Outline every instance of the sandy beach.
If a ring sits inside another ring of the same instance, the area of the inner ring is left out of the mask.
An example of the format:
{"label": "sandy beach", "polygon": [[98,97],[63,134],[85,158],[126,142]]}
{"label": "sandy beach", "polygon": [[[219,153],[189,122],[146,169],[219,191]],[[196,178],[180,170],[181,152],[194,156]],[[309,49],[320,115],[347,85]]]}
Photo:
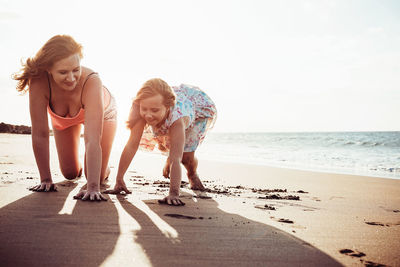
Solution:
{"label": "sandy beach", "polygon": [[[85,177],[67,182],[60,173],[54,141],[51,137],[51,169],[59,191],[48,193],[34,193],[26,189],[40,182],[33,154],[29,135],[0,134],[0,266],[237,266],[400,266],[400,180],[284,169],[256,165],[225,163],[200,159],[199,174],[209,192],[196,192],[189,189],[185,175],[181,192],[185,207],[172,207],[156,203],[168,192],[168,180],[162,177],[161,172],[165,158],[158,155],[140,152],[135,158],[125,178],[128,186],[134,192],[129,195],[107,195],[108,201],[94,202],[75,201],[73,197],[85,183]],[[111,165],[112,172],[107,186],[113,186],[121,147],[112,151]]]}

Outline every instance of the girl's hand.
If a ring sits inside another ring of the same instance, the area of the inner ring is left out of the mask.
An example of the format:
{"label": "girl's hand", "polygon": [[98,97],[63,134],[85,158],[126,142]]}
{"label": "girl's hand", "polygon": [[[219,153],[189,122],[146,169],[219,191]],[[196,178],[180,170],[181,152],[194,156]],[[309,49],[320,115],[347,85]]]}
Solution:
{"label": "girl's hand", "polygon": [[51,179],[47,179],[49,180],[42,181],[40,184],[29,188],[29,190],[37,192],[53,192],[57,191],[56,185],[53,183]]}
{"label": "girl's hand", "polygon": [[128,190],[124,181],[123,180],[121,181],[117,181],[115,187],[114,185],[114,189],[105,190],[103,193],[108,194],[121,194],[121,192],[125,192],[125,194],[131,194],[131,191]]}
{"label": "girl's hand", "polygon": [[179,196],[169,195],[168,196],[161,200],[159,200],[157,201],[161,204],[165,204],[175,206],[184,206],[185,204],[181,199],[180,201]]}
{"label": "girl's hand", "polygon": [[106,199],[98,190],[81,190],[75,197],[74,195],[74,199],[80,199],[84,201],[87,200],[94,201],[92,200],[100,201],[102,200],[107,201],[107,197]]}

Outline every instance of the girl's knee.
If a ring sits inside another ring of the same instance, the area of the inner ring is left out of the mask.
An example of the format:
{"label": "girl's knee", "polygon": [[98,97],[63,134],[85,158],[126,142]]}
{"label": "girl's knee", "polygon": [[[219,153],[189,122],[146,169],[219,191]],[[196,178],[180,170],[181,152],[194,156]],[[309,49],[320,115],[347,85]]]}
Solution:
{"label": "girl's knee", "polygon": [[183,165],[192,165],[195,161],[194,155],[192,154],[188,154],[184,153],[182,157],[182,161],[181,161]]}
{"label": "girl's knee", "polygon": [[185,152],[182,158],[182,163],[185,167],[189,176],[195,174],[196,174],[197,166],[198,163],[196,158],[194,157],[194,153],[188,153],[187,155]]}

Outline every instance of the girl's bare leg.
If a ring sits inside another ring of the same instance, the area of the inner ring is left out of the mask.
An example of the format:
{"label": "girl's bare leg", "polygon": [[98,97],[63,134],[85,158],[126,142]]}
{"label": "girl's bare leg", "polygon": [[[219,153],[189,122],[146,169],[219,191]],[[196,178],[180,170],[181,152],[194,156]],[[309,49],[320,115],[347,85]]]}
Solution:
{"label": "girl's bare leg", "polygon": [[197,190],[204,191],[206,190],[198,176],[197,171],[198,161],[194,154],[196,152],[184,152],[183,155],[182,159],[182,163],[185,167],[187,171],[187,175],[189,180],[190,186],[192,190]]}
{"label": "girl's bare leg", "polygon": [[81,129],[81,125],[76,125],[68,128],[64,130],[58,130],[54,129],[53,131],[57,150],[61,172],[66,179],[73,179],[81,175],[82,171],[81,165],[79,161],[79,146]]}

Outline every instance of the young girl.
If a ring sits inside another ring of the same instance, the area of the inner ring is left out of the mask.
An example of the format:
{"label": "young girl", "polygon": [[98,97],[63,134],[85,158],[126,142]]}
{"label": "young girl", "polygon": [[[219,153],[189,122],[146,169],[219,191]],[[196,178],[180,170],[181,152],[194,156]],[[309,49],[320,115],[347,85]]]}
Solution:
{"label": "young girl", "polygon": [[208,129],[212,128],[217,116],[215,104],[203,91],[196,87],[183,84],[177,87],[171,87],[163,80],[156,78],[147,81],[142,87],[137,94],[129,114],[128,127],[132,131],[121,156],[115,185],[114,189],[105,192],[116,194],[122,191],[130,193],[123,180],[124,175],[132,160],[139,146],[148,150],[153,150],[157,144],[158,149],[169,154],[163,172],[163,176],[170,179],[170,186],[169,195],[159,202],[176,206],[185,205],[179,198],[179,192],[181,181],[181,163],[185,166],[191,189],[196,190],[205,190],[197,174],[198,161],[195,156],[195,151],[204,138]]}
{"label": "young girl", "polygon": [[81,128],[84,124],[85,158],[85,174],[87,178],[87,189],[81,191],[76,197],[85,200],[107,200],[100,192],[100,183],[106,179],[110,172],[108,165],[109,158],[117,124],[116,119],[117,113],[115,100],[109,91],[103,85],[97,73],[92,70],[81,65],[82,51],[82,46],[71,37],[67,35],[56,35],[46,42],[33,58],[29,58],[23,66],[21,73],[14,75],[14,79],[18,81],[17,90],[23,93],[29,91],[29,102],[32,127],[32,145],[37,165],[39,170],[41,183],[30,189],[34,191],[42,191],[46,192],[55,190],[49,164],[49,136],[48,113],[51,120],[61,171],[66,179],[73,179],[81,175],[82,169],[78,156]]}

